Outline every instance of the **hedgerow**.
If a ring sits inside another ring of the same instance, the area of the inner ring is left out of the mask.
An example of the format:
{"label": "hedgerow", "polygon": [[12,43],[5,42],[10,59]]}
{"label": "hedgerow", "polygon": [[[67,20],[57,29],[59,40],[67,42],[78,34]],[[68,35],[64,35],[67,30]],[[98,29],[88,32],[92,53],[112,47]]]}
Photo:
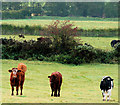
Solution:
{"label": "hedgerow", "polygon": [[[12,59],[17,60],[21,59],[30,60],[51,61],[54,61],[62,63],[71,64],[75,64],[77,65],[83,63],[91,63],[95,62],[100,63],[118,63],[120,56],[119,51],[120,53],[120,44],[116,45],[115,50],[111,51],[107,51],[99,49],[94,48],[92,45],[85,43],[84,45],[79,41],[75,40],[74,37],[75,36],[78,34],[77,31],[77,27],[70,23],[70,21],[65,21],[61,22],[58,20],[54,22],[45,29],[43,34],[47,35],[47,37],[43,37],[37,38],[37,41],[33,40],[26,41],[26,40],[19,41],[14,39],[8,38],[10,39],[2,38],[1,37],[0,42],[3,42],[0,44],[2,47],[2,58],[5,59]],[[29,30],[34,30],[34,28],[30,28],[29,26],[25,26],[24,29]],[[14,27],[11,28],[15,30]],[[11,29],[10,26],[9,29]]]}
{"label": "hedgerow", "polygon": [[[78,47],[74,48],[68,52],[62,52],[56,53],[54,47],[51,46],[51,45],[44,42],[44,44],[40,42],[36,41],[33,42],[32,40],[28,41],[19,42],[19,41],[12,39],[7,39],[3,38],[1,39],[3,43],[1,44],[2,46],[2,59],[12,59],[17,60],[21,59],[28,60],[32,60],[49,61],[53,61],[68,64],[75,64],[77,65],[83,63],[95,63],[93,62],[102,63],[118,63],[120,56],[119,52],[120,48],[116,48],[114,51],[110,51],[108,52],[100,49],[96,49],[96,48],[84,45],[79,45]],[[3,42],[6,41],[6,43]]]}
{"label": "hedgerow", "polygon": [[[32,35],[42,35],[44,29],[46,29],[46,28],[39,25],[38,27],[37,25],[33,26],[26,25],[24,26],[17,26],[9,24],[3,24],[1,25],[2,27],[2,34],[5,35],[12,35],[21,34],[21,33],[25,35],[29,35],[27,34]],[[116,29],[82,29],[78,28],[77,31],[77,35],[80,36],[78,35],[82,36],[86,36],[101,37],[107,37],[114,36],[118,36],[118,29],[114,28]]]}

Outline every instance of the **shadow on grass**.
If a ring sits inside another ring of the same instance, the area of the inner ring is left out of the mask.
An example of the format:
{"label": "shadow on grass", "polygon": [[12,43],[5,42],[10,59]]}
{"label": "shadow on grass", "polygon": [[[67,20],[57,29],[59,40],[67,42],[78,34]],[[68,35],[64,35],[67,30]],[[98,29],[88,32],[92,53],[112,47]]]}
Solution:
{"label": "shadow on grass", "polygon": [[114,102],[116,100],[112,99],[114,100],[109,100],[110,102]]}
{"label": "shadow on grass", "polygon": [[28,96],[23,96],[19,95],[16,97],[26,97]]}

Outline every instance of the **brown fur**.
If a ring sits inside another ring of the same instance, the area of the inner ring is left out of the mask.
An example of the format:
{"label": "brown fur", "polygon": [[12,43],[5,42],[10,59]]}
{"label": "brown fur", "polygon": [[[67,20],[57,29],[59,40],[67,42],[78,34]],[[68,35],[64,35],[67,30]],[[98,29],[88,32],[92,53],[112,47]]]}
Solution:
{"label": "brown fur", "polygon": [[[18,68],[11,68],[13,69],[8,71],[11,72],[10,78],[10,82],[12,90],[12,94],[10,95],[14,95],[13,91],[14,93],[14,87],[16,87],[16,93],[17,91],[16,95],[18,95],[18,91],[20,86],[21,91],[20,95],[22,95],[23,86],[25,78],[25,73],[27,69],[26,65],[22,63],[20,63],[19,65],[18,63]],[[18,70],[15,75],[13,72],[14,70]]]}
{"label": "brown fur", "polygon": [[[52,75],[47,77],[50,78],[50,84],[52,91],[51,97],[52,95],[53,97],[53,93],[54,91],[54,96],[57,97],[58,96],[59,98],[60,94],[60,90],[62,83],[62,77],[61,73],[57,72],[55,72],[51,74]],[[58,91],[58,95],[57,93]]]}

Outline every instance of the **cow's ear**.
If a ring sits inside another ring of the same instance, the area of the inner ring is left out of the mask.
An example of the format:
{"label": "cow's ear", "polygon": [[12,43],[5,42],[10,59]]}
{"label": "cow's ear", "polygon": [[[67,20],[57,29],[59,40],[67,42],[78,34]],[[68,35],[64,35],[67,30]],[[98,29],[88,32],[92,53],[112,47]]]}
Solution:
{"label": "cow's ear", "polygon": [[48,76],[49,79],[51,76]]}
{"label": "cow's ear", "polygon": [[21,70],[16,71],[19,72],[21,72]]}
{"label": "cow's ear", "polygon": [[8,70],[8,72],[12,72],[12,70]]}

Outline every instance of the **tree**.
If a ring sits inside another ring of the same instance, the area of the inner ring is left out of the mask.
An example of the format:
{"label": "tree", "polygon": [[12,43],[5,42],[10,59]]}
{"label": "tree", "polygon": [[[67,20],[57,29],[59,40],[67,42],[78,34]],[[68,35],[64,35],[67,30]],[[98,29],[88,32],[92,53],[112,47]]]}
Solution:
{"label": "tree", "polygon": [[118,3],[116,2],[107,2],[106,4],[105,2],[105,7],[104,12],[106,17],[108,18],[113,17],[111,18],[118,17]]}
{"label": "tree", "polygon": [[17,10],[22,9],[22,3],[20,2],[3,2],[2,5],[2,10]]}
{"label": "tree", "polygon": [[88,4],[88,11],[87,15],[93,17],[102,17],[103,16],[104,6],[104,2],[94,2],[96,3],[92,2]]}
{"label": "tree", "polygon": [[42,15],[53,16],[63,16],[61,17],[70,16],[79,16],[88,17],[86,16],[93,17],[106,17],[111,18],[109,17],[115,18],[113,17],[118,17],[118,3],[116,2],[3,2],[2,5],[2,10],[5,12],[10,12],[14,10],[18,15],[17,11],[18,13],[19,11],[25,9],[23,10],[28,11],[30,12],[26,12],[24,13],[28,13],[26,14],[23,13],[25,12],[21,12],[25,15],[28,16],[31,16],[28,14],[34,13]]}
{"label": "tree", "polygon": [[56,16],[68,16],[68,11],[69,5],[68,7],[67,3],[63,2],[57,2],[55,3],[46,3],[46,5],[44,7],[45,10],[47,15]]}

